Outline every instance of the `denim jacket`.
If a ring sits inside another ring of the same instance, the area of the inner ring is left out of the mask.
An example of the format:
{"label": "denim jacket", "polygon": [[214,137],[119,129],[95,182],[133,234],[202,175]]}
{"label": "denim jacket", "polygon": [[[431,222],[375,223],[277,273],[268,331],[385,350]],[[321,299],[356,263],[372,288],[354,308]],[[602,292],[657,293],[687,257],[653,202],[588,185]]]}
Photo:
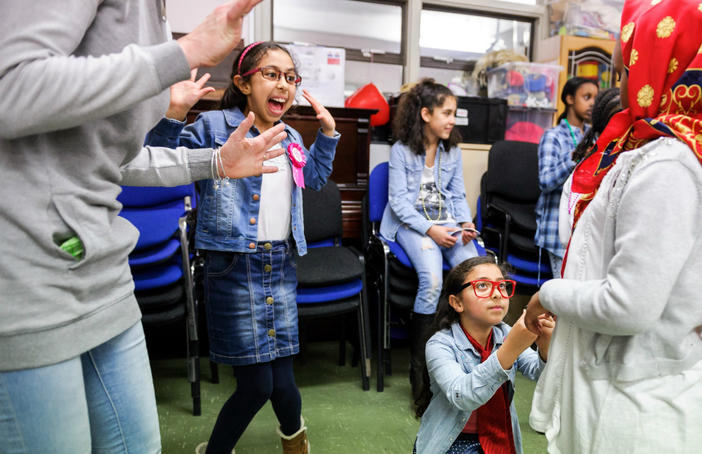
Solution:
{"label": "denim jacket", "polygon": [[[388,203],[383,214],[380,230],[381,236],[394,242],[396,233],[401,225],[405,224],[414,230],[423,234],[433,225],[426,217],[419,213],[415,207],[415,203],[419,194],[422,172],[425,165],[426,153],[418,154],[414,153],[406,144],[397,141],[391,148],[389,163]],[[459,224],[463,222],[469,222],[473,219],[466,198],[463,176],[461,151],[459,147],[454,147],[447,151],[444,149],[443,142],[439,142],[434,168],[434,179],[438,184],[439,178],[438,169],[441,169],[440,181],[441,185],[440,191],[446,198],[447,208]]]}
{"label": "denim jacket", "polygon": [[[539,357],[537,352],[529,348],[519,355],[512,368],[503,370],[495,353],[503,343],[510,329],[508,325],[502,322],[493,327],[493,351],[487,360],[481,363],[479,354],[467,338],[458,322],[454,322],[450,328],[437,332],[428,341],[426,347],[426,359],[433,396],[422,418],[416,441],[417,454],[445,454],[466,425],[472,412],[487,402],[505,381],[509,380],[513,386],[517,369],[526,377],[533,380],[538,378],[545,364]],[[510,409],[513,435],[517,454],[522,454],[521,435],[516,410],[512,401]]]}
{"label": "denim jacket", "polygon": [[[254,176],[240,179],[232,179],[229,184],[215,189],[212,180],[203,181],[200,187],[201,200],[198,208],[195,247],[202,249],[236,252],[256,252],[258,225],[250,222],[250,218],[258,220],[262,176]],[[203,112],[194,122],[186,126],[183,122],[164,118],[150,131],[145,144],[171,147],[184,146],[190,148],[216,148],[222,146],[245,117],[238,108]],[[315,141],[309,149],[305,148],[299,133],[286,124],[287,138],[280,144],[285,150],[291,142],[301,144],[308,161],[303,169],[305,186],[316,191],[322,188],[332,171],[332,163],[340,136],[337,132],[333,138],[325,135],[319,130]],[[292,233],[299,255],[305,255],[307,247],[304,234],[302,192],[298,185],[293,185],[291,223]],[[254,125],[246,136],[255,138],[259,133]]]}

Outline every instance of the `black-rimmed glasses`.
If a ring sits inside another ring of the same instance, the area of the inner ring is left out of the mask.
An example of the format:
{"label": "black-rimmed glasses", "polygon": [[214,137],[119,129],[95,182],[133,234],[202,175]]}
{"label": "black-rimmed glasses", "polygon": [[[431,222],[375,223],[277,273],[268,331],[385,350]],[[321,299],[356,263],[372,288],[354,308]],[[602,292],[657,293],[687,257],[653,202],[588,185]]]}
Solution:
{"label": "black-rimmed glasses", "polygon": [[270,81],[278,81],[281,77],[290,85],[299,86],[302,80],[300,75],[295,72],[284,72],[273,66],[267,66],[263,67],[257,67],[241,75],[241,77],[246,77],[260,71],[263,78]]}

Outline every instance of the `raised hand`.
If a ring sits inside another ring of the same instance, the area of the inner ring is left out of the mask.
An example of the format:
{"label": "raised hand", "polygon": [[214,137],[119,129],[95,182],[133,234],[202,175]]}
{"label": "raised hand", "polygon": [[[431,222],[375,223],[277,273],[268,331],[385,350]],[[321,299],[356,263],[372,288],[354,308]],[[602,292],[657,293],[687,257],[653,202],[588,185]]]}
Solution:
{"label": "raised hand", "polygon": [[215,8],[204,20],[189,33],[177,40],[183,50],[191,68],[195,68],[203,66],[215,66],[223,60],[238,44],[241,39],[243,18],[257,4],[263,0],[232,0]]}
{"label": "raised hand", "polygon": [[205,83],[211,78],[210,74],[206,73],[196,81],[197,67],[191,71],[191,79],[176,83],[170,87],[170,102],[169,107],[166,113],[166,117],[182,121],[185,120],[187,113],[204,95],[215,90],[213,87],[204,87]]}
{"label": "raised hand", "polygon": [[310,104],[316,112],[316,117],[320,122],[323,134],[333,138],[335,131],[335,121],[329,111],[310,94],[307,90],[303,89],[303,96]]}
{"label": "raised hand", "polygon": [[536,343],[541,357],[545,362],[548,358],[548,354],[550,342],[555,325],[555,316],[546,313],[540,315],[537,319],[541,332],[535,342]]}
{"label": "raised hand", "polygon": [[506,370],[512,367],[512,365],[523,351],[531,346],[537,338],[535,334],[528,330],[524,322],[525,315],[523,312],[519,319],[515,322],[500,348],[498,349],[497,356],[502,368]]}
{"label": "raised hand", "polygon": [[224,168],[217,166],[221,176],[225,175],[231,178],[240,178],[260,175],[264,173],[272,173],[278,170],[276,166],[263,166],[264,161],[281,155],[284,151],[282,147],[268,151],[271,147],[281,142],[286,136],[283,122],[276,125],[254,138],[247,138],[246,135],[254,123],[254,115],[251,111],[246,118],[230,136],[221,149],[221,155]]}

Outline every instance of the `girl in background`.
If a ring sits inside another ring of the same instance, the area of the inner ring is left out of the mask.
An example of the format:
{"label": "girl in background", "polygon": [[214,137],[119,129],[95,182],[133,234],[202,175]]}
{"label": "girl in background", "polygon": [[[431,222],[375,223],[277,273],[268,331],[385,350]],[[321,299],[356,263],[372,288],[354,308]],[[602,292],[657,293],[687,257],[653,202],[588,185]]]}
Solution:
{"label": "girl in background", "polygon": [[383,237],[399,243],[407,254],[418,275],[419,283],[410,324],[410,377],[413,399],[417,398],[423,386],[424,350],[429,328],[434,317],[443,280],[442,269],[444,256],[454,266],[478,254],[472,241],[476,236],[476,230],[462,230],[458,227],[475,229],[466,199],[462,168],[461,150],[457,145],[460,139],[459,133],[454,129],[457,99],[448,88],[429,79],[423,79],[401,96],[393,126],[394,135],[399,140],[392,146],[389,163],[389,199],[382,218],[380,232]]}
{"label": "girl in background", "polygon": [[[300,134],[287,125],[285,130],[288,136],[282,143],[286,154],[264,162],[266,166],[277,167],[277,172],[237,180],[213,179],[203,185],[194,246],[205,251],[205,280],[206,308],[211,360],[234,366],[238,388],[221,409],[208,443],[198,445],[197,453],[230,453],[254,415],[270,399],[280,425],[278,430],[285,454],[301,454],[309,452],[306,430],[301,414],[301,397],[294,380],[292,355],[299,353],[296,296],[295,248],[300,255],[307,253],[303,227],[302,187],[321,189],[330,174],[339,134],[335,130],[335,122],[329,112],[306,91],[302,94],[314,108],[321,125],[314,144],[308,150],[304,148]],[[193,124],[186,126],[180,121],[200,95],[205,93],[204,80],[189,83],[189,89],[195,96],[172,95],[170,113],[177,115],[177,119],[164,118],[150,133],[149,142],[192,148],[217,147],[251,113],[256,114],[251,134],[255,136],[274,126],[291,106],[301,80],[289,51],[274,42],[259,42],[248,45],[234,61],[231,82],[221,100],[221,110],[202,113]]]}
{"label": "girl in background", "polygon": [[586,123],[590,122],[594,100],[598,90],[597,84],[590,79],[579,77],[573,77],[566,82],[561,93],[561,99],[566,106],[564,111],[560,116],[558,125],[546,131],[542,137],[538,148],[540,196],[536,206],[537,227],[534,240],[537,246],[546,250],[550,261],[553,277],[560,277],[560,270],[565,248],[558,238],[558,215],[560,198],[563,185],[575,166],[572,156],[573,150],[582,139]]}
{"label": "girl in background", "polygon": [[[539,323],[543,332],[538,338],[525,327],[522,315],[511,328],[502,321],[509,308],[509,298],[514,294],[515,282],[505,278],[506,273],[488,256],[473,257],[453,268],[447,277],[432,328],[433,335],[426,344],[426,374],[428,379],[418,401],[417,416],[422,418],[415,446],[415,454],[463,454],[522,453],[521,436],[516,411],[512,402],[516,371],[533,380],[537,379],[545,364],[554,321],[547,315],[540,316]],[[535,341],[538,347],[539,353],[529,348]]]}

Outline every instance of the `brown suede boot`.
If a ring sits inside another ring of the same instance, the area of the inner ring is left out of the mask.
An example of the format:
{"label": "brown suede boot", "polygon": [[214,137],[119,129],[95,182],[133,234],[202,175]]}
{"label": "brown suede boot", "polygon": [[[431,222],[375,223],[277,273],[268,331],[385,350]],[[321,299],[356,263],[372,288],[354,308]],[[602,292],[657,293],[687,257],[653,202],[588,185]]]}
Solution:
{"label": "brown suede boot", "polygon": [[277,432],[281,438],[283,450],[283,454],[310,454],[310,446],[307,437],[306,431],[307,429],[303,418],[301,416],[301,425],[299,430],[293,434],[289,436],[284,435],[278,427]]}

